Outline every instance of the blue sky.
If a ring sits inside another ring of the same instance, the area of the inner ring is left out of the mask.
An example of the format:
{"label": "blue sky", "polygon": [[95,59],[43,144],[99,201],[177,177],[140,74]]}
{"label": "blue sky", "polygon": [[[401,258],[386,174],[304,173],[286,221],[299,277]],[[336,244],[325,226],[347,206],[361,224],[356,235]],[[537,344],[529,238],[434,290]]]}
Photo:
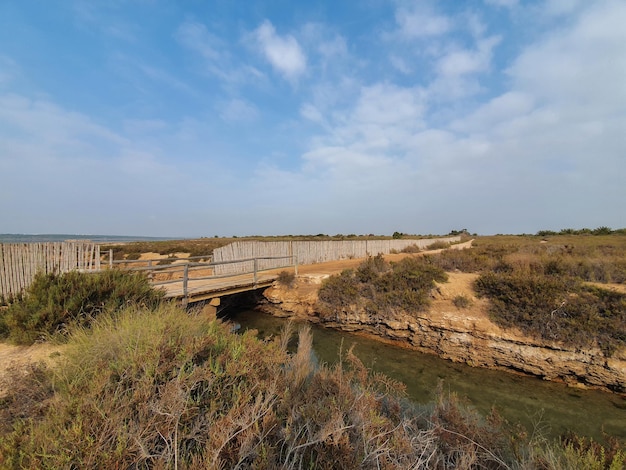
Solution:
{"label": "blue sky", "polygon": [[73,233],[189,237],[234,235],[443,233],[463,228],[480,233],[534,233],[539,229],[626,227],[626,3],[622,0],[514,0],[320,1],[316,2],[211,0],[60,1],[10,0],[0,2],[0,233]]}

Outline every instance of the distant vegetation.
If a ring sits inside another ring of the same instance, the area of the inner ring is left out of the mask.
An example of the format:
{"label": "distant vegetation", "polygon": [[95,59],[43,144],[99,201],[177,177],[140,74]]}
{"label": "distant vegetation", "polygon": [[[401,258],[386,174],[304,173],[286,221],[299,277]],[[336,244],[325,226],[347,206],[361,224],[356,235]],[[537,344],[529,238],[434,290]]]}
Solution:
{"label": "distant vegetation", "polygon": [[[263,236],[219,238],[218,237],[181,240],[148,241],[113,244],[104,244],[100,247],[102,253],[113,250],[115,260],[130,259],[138,259],[142,253],[157,253],[163,255],[172,255],[176,253],[188,253],[192,256],[210,255],[216,249],[236,241],[256,240],[261,241],[283,241],[287,240],[298,241],[365,240],[383,240],[405,238],[415,238],[415,239],[436,237],[436,235],[412,235],[396,232],[391,236],[368,234],[369,235],[343,234],[329,235],[320,233],[316,235],[291,235],[267,237]],[[455,235],[461,235],[466,232],[455,232]]]}
{"label": "distant vegetation", "polygon": [[604,235],[617,234],[626,235],[626,228],[614,230],[609,227],[603,226],[594,229],[585,228],[581,229],[573,229],[571,228],[563,229],[558,232],[547,230],[541,230],[537,232],[538,236],[570,235]]}

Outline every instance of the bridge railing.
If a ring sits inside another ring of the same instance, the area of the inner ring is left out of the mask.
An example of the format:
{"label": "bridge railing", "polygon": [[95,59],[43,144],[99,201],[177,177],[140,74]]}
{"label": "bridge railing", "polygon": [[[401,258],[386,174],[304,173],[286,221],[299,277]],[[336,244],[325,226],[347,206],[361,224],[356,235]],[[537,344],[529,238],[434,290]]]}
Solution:
{"label": "bridge railing", "polygon": [[[189,281],[195,281],[234,278],[247,274],[252,274],[254,286],[258,283],[260,272],[284,268],[293,267],[297,276],[298,270],[298,260],[296,255],[282,256],[262,256],[251,258],[239,259],[239,260],[199,262],[193,260],[211,258],[207,255],[184,258],[174,258],[130,260],[110,260],[109,266],[122,265],[126,270],[146,272],[153,286],[162,286],[175,283],[182,283],[182,297],[186,300],[189,295]],[[215,274],[215,266],[237,263],[252,264],[252,269],[234,274]],[[258,262],[262,260],[278,260],[285,259],[291,261],[281,266],[264,268]],[[140,264],[143,266],[131,266],[134,264]],[[168,264],[155,264],[164,262]]]}

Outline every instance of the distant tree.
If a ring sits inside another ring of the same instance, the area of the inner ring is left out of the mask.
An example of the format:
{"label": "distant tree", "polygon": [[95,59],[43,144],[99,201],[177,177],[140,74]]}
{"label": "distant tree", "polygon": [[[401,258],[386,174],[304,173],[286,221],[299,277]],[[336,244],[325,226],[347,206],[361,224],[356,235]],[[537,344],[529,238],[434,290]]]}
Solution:
{"label": "distant tree", "polygon": [[592,233],[595,235],[609,235],[613,232],[611,228],[605,226],[601,226],[593,230]]}
{"label": "distant tree", "polygon": [[541,230],[537,232],[537,236],[552,236],[557,235],[557,232],[550,230]]}
{"label": "distant tree", "polygon": [[396,231],[392,234],[392,238],[395,239],[399,239],[403,238],[404,234],[401,232]]}
{"label": "distant tree", "polygon": [[451,236],[465,235],[469,235],[469,231],[465,228],[464,229],[458,230],[451,230],[449,234]]}

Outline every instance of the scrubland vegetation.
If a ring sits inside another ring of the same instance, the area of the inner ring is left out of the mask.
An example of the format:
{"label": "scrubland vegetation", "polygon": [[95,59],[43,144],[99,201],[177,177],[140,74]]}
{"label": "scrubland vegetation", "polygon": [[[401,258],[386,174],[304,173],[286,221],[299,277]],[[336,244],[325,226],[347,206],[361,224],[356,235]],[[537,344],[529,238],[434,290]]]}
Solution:
{"label": "scrubland vegetation", "polygon": [[[4,468],[375,468],[441,468],[465,461],[503,469],[511,451],[491,423],[472,415],[471,419],[455,400],[443,400],[429,409],[415,409],[401,399],[402,386],[385,377],[369,373],[349,350],[335,367],[314,367],[311,357],[311,337],[308,329],[300,330],[297,351],[288,354],[290,331],[272,341],[262,342],[251,333],[235,336],[226,325],[193,317],[169,305],[153,311],[126,310],[115,318],[100,319],[91,330],[77,331],[68,343],[63,366],[51,371],[34,369],[30,376],[20,380],[3,406],[5,433],[0,440],[0,462]],[[28,397],[19,392],[29,389]]]}
{"label": "scrubland vegetation", "polygon": [[[261,340],[252,332],[236,335],[229,326],[166,303],[103,308],[90,322],[67,321],[67,331],[49,337],[66,343],[56,366],[33,365],[28,371],[15,371],[5,378],[7,394],[0,399],[0,468],[204,468],[328,468],[339,469],[372,468],[405,469],[409,468],[570,469],[620,469],[625,459],[618,443],[603,447],[592,441],[573,437],[554,444],[507,424],[494,414],[485,419],[455,397],[439,392],[437,401],[428,406],[417,406],[405,400],[403,385],[366,369],[350,349],[335,366],[317,365],[312,356],[310,331],[305,327],[298,332],[296,345],[291,325],[279,337]],[[82,273],[75,281],[72,307],[66,310],[70,318],[77,319],[89,301],[91,277]],[[358,274],[364,279],[390,273],[393,278],[401,272],[415,274],[414,265],[388,268],[374,257]],[[117,303],[101,298],[97,306]],[[112,289],[110,295],[115,298],[121,289]],[[118,279],[125,286],[130,280]]]}
{"label": "scrubland vegetation", "polygon": [[[608,235],[599,229],[587,235],[555,235],[548,238],[533,236],[500,236],[480,238],[471,250],[448,250],[421,258],[411,257],[390,265],[380,256],[366,260],[355,270],[348,270],[325,281],[319,293],[321,318],[337,318],[338,312],[365,311],[374,318],[394,318],[400,312],[411,315],[422,311],[429,305],[430,293],[436,282],[446,282],[446,272],[455,270],[480,274],[474,285],[475,294],[490,299],[489,314],[495,323],[506,328],[515,327],[532,336],[579,348],[599,347],[606,356],[610,356],[619,348],[626,346],[626,293],[608,289],[603,283],[626,284],[626,236],[620,232]],[[457,308],[469,308],[472,299],[458,298],[452,301]]]}
{"label": "scrubland vegetation", "polygon": [[[235,335],[230,326],[164,302],[141,275],[112,271],[101,273],[40,276],[23,298],[0,312],[0,337],[19,343],[47,340],[65,344],[55,366],[33,365],[27,370],[14,370],[2,378],[5,394],[0,399],[0,468],[204,468],[245,468],[530,469],[622,469],[626,460],[624,444],[608,437],[605,445],[571,435],[554,442],[503,421],[496,413],[483,418],[467,404],[439,390],[437,401],[427,406],[412,404],[405,398],[403,385],[366,369],[350,349],[335,366],[317,364],[312,355],[311,333],[306,327],[295,334],[291,325],[278,337],[259,340],[252,331]],[[490,299],[492,319],[504,326],[515,326],[543,338],[584,346],[598,344],[607,355],[625,343],[625,296],[588,282],[626,282],[626,237],[614,234],[593,236],[507,237],[480,238],[473,250],[449,251],[423,258],[412,257],[390,264],[380,256],[369,258],[357,268],[327,279],[319,293],[327,314],[358,305],[375,316],[426,310],[434,282],[445,282],[447,269],[478,273],[475,290]],[[471,299],[455,299],[456,308],[469,308]],[[281,282],[287,285],[293,280],[286,272]]]}
{"label": "scrubland vegetation", "polygon": [[480,273],[474,287],[477,294],[490,300],[490,314],[493,321],[504,327],[517,327],[528,334],[551,341],[556,341],[576,347],[599,347],[608,357],[618,348],[626,346],[626,294],[602,285],[608,283],[626,285],[626,236],[622,234],[602,235],[600,231],[596,236],[588,235],[558,235],[547,237],[487,237],[479,239],[472,250],[448,251],[429,257],[429,262],[447,271],[457,270]]}

